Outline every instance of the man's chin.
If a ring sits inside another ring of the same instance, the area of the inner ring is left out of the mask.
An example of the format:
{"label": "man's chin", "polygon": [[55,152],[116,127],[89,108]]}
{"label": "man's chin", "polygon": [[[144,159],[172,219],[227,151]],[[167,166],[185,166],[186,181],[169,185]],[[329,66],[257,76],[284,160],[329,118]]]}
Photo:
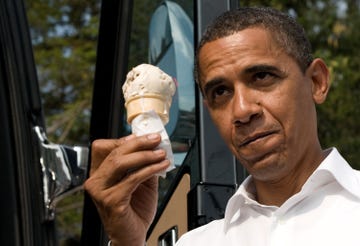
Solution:
{"label": "man's chin", "polygon": [[275,152],[270,152],[265,154],[260,156],[260,155],[255,158],[250,159],[238,158],[240,162],[247,170],[253,177],[254,179],[261,180],[265,181],[266,180],[272,179],[279,175],[279,174],[284,167],[284,165],[282,161],[281,160],[279,153]]}

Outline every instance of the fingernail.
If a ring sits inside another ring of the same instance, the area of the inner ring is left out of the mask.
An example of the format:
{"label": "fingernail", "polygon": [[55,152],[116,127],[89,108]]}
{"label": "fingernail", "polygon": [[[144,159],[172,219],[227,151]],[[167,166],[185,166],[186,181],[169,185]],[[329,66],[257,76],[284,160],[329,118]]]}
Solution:
{"label": "fingernail", "polygon": [[151,140],[156,139],[160,136],[157,134],[151,134],[146,137]]}
{"label": "fingernail", "polygon": [[134,138],[135,136],[136,135],[133,134],[129,135],[125,137],[125,141],[127,141]]}
{"label": "fingernail", "polygon": [[165,153],[166,152],[162,149],[157,149],[153,151],[155,152],[154,153],[158,155],[161,155]]}

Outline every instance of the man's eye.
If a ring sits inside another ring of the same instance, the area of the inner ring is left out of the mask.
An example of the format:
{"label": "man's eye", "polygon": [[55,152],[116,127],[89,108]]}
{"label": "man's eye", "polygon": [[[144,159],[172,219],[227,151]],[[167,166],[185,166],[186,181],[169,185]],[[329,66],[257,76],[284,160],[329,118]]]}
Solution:
{"label": "man's eye", "polygon": [[223,95],[224,94],[226,89],[224,88],[226,87],[221,86],[217,88],[216,88],[213,93],[214,97]]}
{"label": "man's eye", "polygon": [[225,85],[218,85],[214,87],[207,91],[206,96],[206,98],[208,102],[211,107],[217,107],[224,104],[225,103],[231,98],[232,91],[231,88],[230,88]]}
{"label": "man's eye", "polygon": [[251,84],[254,86],[263,87],[267,87],[272,85],[278,81],[279,81],[280,77],[273,73],[269,72],[258,72],[254,74],[251,79]]}
{"label": "man's eye", "polygon": [[266,72],[259,72],[255,74],[254,77],[255,80],[263,80],[269,77],[273,77],[274,75],[272,73]]}
{"label": "man's eye", "polygon": [[228,91],[227,87],[223,86],[218,86],[218,87],[214,89],[212,94],[212,98],[215,99],[219,97],[227,95],[229,93],[229,89]]}

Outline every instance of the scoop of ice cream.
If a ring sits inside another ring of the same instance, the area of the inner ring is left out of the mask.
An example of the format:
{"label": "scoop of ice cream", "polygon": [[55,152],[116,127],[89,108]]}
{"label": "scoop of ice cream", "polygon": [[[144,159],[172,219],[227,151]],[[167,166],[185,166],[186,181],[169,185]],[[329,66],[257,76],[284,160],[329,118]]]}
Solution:
{"label": "scoop of ice cream", "polygon": [[176,90],[174,81],[173,81],[172,77],[167,74],[157,67],[149,64],[141,64],[132,69],[127,75],[126,80],[123,86],[123,90],[125,101],[133,97],[146,94],[157,94],[165,96],[173,96]]}
{"label": "scoop of ice cream", "polygon": [[165,125],[168,121],[169,115],[169,111],[174,93],[176,89],[175,83],[170,76],[157,67],[149,64],[141,64],[132,69],[127,75],[126,81],[122,87],[125,101],[125,106],[127,110],[127,121],[130,123],[139,114],[153,110],[160,116],[160,117]]}

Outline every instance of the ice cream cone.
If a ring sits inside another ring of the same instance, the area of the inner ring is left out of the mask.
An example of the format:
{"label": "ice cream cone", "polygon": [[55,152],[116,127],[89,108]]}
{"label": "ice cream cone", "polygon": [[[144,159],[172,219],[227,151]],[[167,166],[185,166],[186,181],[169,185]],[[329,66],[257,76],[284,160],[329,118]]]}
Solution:
{"label": "ice cream cone", "polygon": [[164,125],[168,123],[169,119],[169,110],[171,103],[171,98],[166,98],[162,96],[155,94],[147,94],[145,95],[137,96],[130,98],[126,101],[125,106],[127,110],[127,122],[130,124],[133,119],[140,114],[148,111],[153,110],[159,115]]}
{"label": "ice cream cone", "polygon": [[134,118],[140,114],[153,110],[159,115],[164,125],[168,123],[169,119],[169,111],[172,101],[172,97],[175,93],[176,87],[175,83],[172,77],[167,74],[157,67],[149,64],[140,64],[134,68],[127,74],[127,78],[122,88],[125,101],[125,106],[127,110],[127,121],[130,125]]}

